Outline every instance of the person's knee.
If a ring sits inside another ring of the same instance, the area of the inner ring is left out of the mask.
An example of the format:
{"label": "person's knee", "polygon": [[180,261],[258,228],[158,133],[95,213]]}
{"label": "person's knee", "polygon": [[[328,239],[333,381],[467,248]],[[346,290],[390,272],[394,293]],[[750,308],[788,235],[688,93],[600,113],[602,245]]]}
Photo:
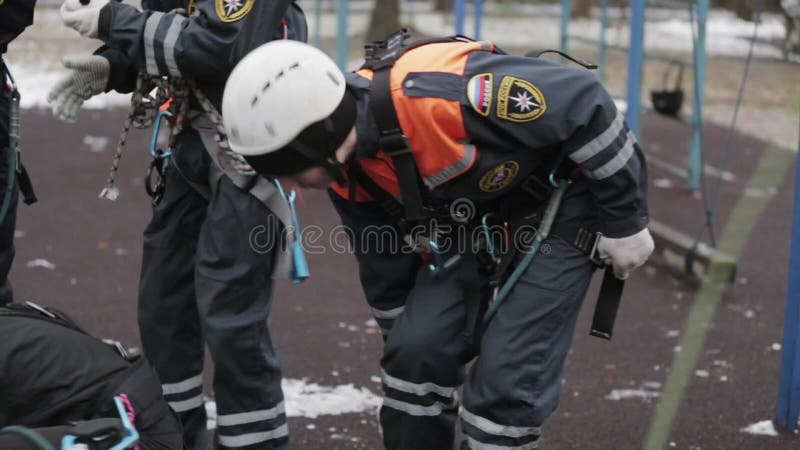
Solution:
{"label": "person's knee", "polygon": [[441,372],[445,368],[458,368],[461,350],[459,345],[455,345],[452,338],[445,339],[440,331],[432,327],[417,327],[411,332],[405,332],[399,329],[393,330],[387,341],[382,362],[383,367],[391,371],[401,366],[405,369],[415,373],[422,373]]}

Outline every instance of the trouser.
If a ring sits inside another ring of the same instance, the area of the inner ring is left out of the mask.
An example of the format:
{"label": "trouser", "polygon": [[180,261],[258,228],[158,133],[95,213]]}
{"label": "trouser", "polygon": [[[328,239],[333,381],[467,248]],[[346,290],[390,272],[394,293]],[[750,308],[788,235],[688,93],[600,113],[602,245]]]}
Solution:
{"label": "trouser", "polygon": [[13,293],[8,276],[13,260],[15,252],[14,243],[14,237],[16,221],[16,212],[18,200],[18,188],[15,180],[9,192],[8,179],[13,176],[14,167],[9,166],[10,151],[9,146],[9,124],[10,94],[5,87],[5,70],[0,62],[0,203],[1,209],[3,202],[7,201],[5,216],[0,219],[0,305],[6,304],[13,301]]}
{"label": "trouser", "polygon": [[205,449],[206,419],[202,389],[204,342],[208,345],[214,364],[214,392],[218,408],[216,446],[222,448],[284,449],[288,447],[288,434],[282,393],[279,363],[267,327],[267,319],[272,302],[275,248],[251,242],[254,236],[275,236],[280,227],[272,212],[250,194],[236,187],[229,178],[212,176],[212,163],[196,131],[187,129],[177,137],[174,160],[167,171],[165,193],[153,211],[153,218],[144,233],[143,260],[139,296],[139,321],[144,351],[160,378],[165,397],[182,421],[186,443],[192,449]]}
{"label": "trouser", "polygon": [[[487,449],[537,449],[541,425],[557,406],[564,362],[570,345],[577,317],[593,271],[593,266],[585,255],[557,237],[547,239],[539,253],[476,342],[471,337],[467,298],[478,280],[485,281],[472,257],[467,258],[458,269],[444,278],[435,278],[408,253],[392,252],[385,240],[375,247],[375,239],[364,238],[364,230],[388,220],[376,204],[356,204],[333,199],[345,225],[354,231],[353,241],[367,299],[387,338],[381,363],[384,402],[379,415],[386,449],[439,450],[453,448],[455,421],[460,417],[464,437],[462,448]],[[475,355],[475,344],[479,355],[468,374],[464,368]],[[460,409],[457,392],[463,384],[463,398]]]}

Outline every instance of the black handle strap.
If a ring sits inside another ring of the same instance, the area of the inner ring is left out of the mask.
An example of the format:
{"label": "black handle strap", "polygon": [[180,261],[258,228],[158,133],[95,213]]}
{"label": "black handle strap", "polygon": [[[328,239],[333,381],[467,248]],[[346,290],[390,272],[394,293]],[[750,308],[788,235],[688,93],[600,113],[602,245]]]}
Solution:
{"label": "black handle strap", "polygon": [[535,49],[524,54],[528,57],[538,58],[542,55],[548,53],[554,53],[559,55],[587,69],[592,70],[599,68],[595,63],[580,58],[576,58],[569,55],[563,52],[557,50],[551,49]]}

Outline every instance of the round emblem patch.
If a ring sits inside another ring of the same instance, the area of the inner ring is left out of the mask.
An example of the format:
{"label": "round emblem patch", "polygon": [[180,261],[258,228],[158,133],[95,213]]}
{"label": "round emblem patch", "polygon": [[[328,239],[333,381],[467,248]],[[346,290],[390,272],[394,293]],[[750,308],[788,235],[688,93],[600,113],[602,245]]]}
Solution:
{"label": "round emblem patch", "polygon": [[485,192],[496,192],[501,190],[508,186],[516,177],[519,171],[519,164],[514,161],[506,161],[496,166],[484,174],[480,179],[479,188]]}

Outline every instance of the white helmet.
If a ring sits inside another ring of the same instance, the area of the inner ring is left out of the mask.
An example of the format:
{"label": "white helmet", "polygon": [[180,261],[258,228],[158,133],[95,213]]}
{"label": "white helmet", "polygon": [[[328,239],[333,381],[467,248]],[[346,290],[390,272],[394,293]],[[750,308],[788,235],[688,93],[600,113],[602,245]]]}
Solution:
{"label": "white helmet", "polygon": [[244,156],[255,170],[266,175],[290,175],[315,165],[329,166],[336,164],[332,154],[344,140],[355,122],[355,101],[346,91],[345,77],[334,62],[322,51],[305,43],[289,40],[279,40],[266,43],[246,55],[233,70],[226,84],[222,104],[222,113],[229,144],[232,150]]}

